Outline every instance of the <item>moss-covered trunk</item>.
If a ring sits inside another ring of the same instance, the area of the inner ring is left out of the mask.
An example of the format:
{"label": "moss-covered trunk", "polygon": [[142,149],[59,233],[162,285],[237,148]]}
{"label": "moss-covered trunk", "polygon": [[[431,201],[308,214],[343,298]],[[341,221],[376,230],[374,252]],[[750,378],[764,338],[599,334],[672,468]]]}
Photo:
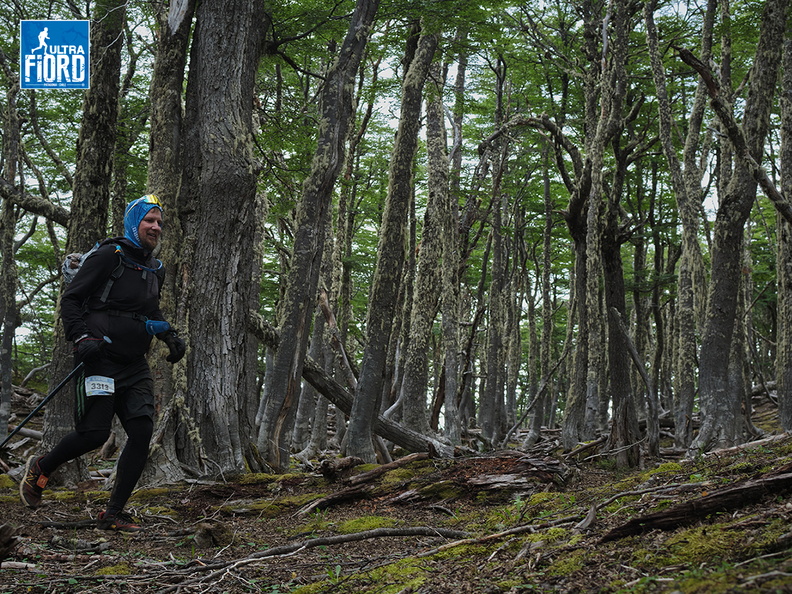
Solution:
{"label": "moss-covered trunk", "polygon": [[389,172],[389,187],[382,219],[376,266],[371,288],[366,326],[367,341],[361,365],[360,379],[358,383],[346,438],[346,452],[370,462],[376,459],[372,438],[373,423],[378,411],[383,385],[386,359],[405,260],[406,216],[412,196],[413,162],[417,146],[423,89],[438,42],[438,36],[433,33],[421,34],[416,53],[408,68],[402,86],[402,101],[400,119]]}

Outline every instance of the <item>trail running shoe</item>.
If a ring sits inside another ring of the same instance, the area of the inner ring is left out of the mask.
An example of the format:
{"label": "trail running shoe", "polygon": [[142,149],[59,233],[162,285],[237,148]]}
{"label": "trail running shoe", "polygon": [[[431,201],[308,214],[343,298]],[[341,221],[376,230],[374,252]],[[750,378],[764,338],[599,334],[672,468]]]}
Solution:
{"label": "trail running shoe", "polygon": [[26,465],[24,477],[20,484],[19,492],[22,501],[27,507],[36,508],[40,506],[43,490],[48,482],[48,476],[44,475],[39,466],[39,461],[44,456],[30,456]]}
{"label": "trail running shoe", "polygon": [[123,511],[111,513],[104,511],[99,514],[97,521],[97,528],[104,530],[112,530],[126,532],[134,532],[142,530],[142,527],[135,521],[133,517]]}

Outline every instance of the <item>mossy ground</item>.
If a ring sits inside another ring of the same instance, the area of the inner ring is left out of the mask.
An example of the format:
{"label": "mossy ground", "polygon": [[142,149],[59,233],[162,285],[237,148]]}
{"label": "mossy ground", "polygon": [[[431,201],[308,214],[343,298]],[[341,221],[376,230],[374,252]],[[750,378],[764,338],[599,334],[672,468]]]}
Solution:
{"label": "mossy ground", "polygon": [[[606,543],[600,539],[615,526],[740,483],[792,463],[792,436],[768,445],[706,456],[694,462],[675,460],[645,460],[643,469],[614,473],[598,464],[572,463],[575,472],[563,487],[550,480],[537,481],[534,489],[493,489],[469,479],[514,472],[512,459],[495,456],[474,460],[418,461],[379,476],[366,496],[303,513],[304,506],[344,487],[343,481],[330,484],[318,474],[296,471],[286,475],[246,475],[229,482],[138,490],[130,504],[147,528],[136,535],[97,533],[91,529],[41,526],[36,521],[69,522],[96,516],[107,499],[107,492],[94,487],[47,490],[43,507],[33,513],[23,508],[16,497],[17,484],[7,476],[0,476],[0,496],[6,521],[17,527],[22,538],[11,561],[33,564],[33,568],[3,569],[0,592],[159,592],[171,586],[188,591],[217,592],[431,594],[459,593],[588,592],[639,593],[792,592],[792,495],[788,492],[771,493],[723,512],[698,516],[671,530],[652,530]],[[355,535],[380,528],[397,529],[419,526],[466,532],[466,538],[446,536],[394,536],[355,541]],[[347,538],[345,543],[311,546],[321,538]],[[64,550],[66,541],[83,543],[84,550]],[[103,551],[88,549],[105,538]]]}

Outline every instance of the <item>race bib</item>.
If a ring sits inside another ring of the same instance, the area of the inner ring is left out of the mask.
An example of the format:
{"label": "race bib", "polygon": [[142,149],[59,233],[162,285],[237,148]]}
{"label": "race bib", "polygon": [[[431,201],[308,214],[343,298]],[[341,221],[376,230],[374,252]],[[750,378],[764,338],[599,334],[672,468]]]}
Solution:
{"label": "race bib", "polygon": [[85,379],[85,391],[87,396],[95,396],[110,395],[114,393],[114,378],[95,375],[94,376],[90,376]]}

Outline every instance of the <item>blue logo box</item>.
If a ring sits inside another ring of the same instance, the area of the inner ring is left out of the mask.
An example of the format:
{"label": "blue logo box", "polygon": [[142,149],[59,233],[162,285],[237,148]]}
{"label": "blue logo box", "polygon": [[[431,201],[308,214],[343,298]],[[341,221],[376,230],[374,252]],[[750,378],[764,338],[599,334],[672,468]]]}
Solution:
{"label": "blue logo box", "polygon": [[90,89],[90,22],[86,20],[21,20],[20,25],[20,88],[25,89]]}

